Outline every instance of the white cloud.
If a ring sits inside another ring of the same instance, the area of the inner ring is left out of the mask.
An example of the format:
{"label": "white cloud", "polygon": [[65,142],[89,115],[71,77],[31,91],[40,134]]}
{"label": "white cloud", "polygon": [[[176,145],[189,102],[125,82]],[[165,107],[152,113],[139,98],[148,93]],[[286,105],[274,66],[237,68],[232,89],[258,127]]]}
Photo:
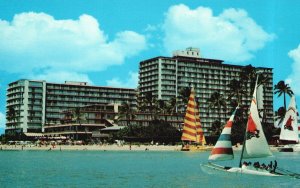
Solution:
{"label": "white cloud", "polygon": [[272,34],[269,34],[250,17],[248,15],[246,11],[241,9],[226,9],[219,15],[213,15],[213,11],[209,8],[203,7],[199,7],[193,10],[182,4],[170,7],[166,15],[163,28],[165,35],[163,40],[165,48],[169,52],[184,49],[191,46],[195,47],[199,47],[204,57],[211,58],[217,58],[233,62],[242,62],[250,59],[254,56],[253,53],[258,50],[263,48],[268,41],[272,41],[276,35]]}
{"label": "white cloud", "polygon": [[288,53],[289,57],[293,59],[293,63],[291,68],[292,72],[288,77],[286,80],[286,82],[290,84],[291,88],[294,92],[296,95],[300,96],[300,78],[299,74],[300,70],[300,44],[297,48],[292,50]]}
{"label": "white cloud", "polygon": [[76,77],[82,77],[88,80],[88,78],[84,73],[103,70],[112,65],[118,65],[123,64],[126,58],[136,55],[146,48],[146,38],[142,35],[132,31],[120,31],[111,41],[101,28],[98,22],[94,17],[87,15],[81,15],[78,20],[58,20],[50,15],[43,13],[36,13],[30,12],[15,15],[12,21],[0,20],[0,59],[1,65],[0,69],[12,73],[21,73],[25,75],[38,73],[42,77],[46,77],[55,78],[54,72],[60,72],[60,76],[66,75],[72,72],[77,72],[72,74]]}
{"label": "white cloud", "polygon": [[4,115],[1,111],[0,113],[0,129],[4,129],[5,127],[6,120],[5,113]]}
{"label": "white cloud", "polygon": [[158,30],[158,26],[154,25],[148,24],[145,29],[145,31],[154,32],[152,31],[157,31]]}
{"label": "white cloud", "polygon": [[108,86],[117,87],[133,88],[137,88],[138,84],[138,73],[136,72],[129,72],[128,79],[126,80],[120,80],[120,78],[114,78],[110,80],[107,80],[106,82]]}

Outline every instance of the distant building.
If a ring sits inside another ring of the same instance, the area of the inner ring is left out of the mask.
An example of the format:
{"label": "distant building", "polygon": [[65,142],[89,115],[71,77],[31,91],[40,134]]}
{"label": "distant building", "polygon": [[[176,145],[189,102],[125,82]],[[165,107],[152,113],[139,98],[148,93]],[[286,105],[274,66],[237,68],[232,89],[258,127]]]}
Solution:
{"label": "distant building", "polygon": [[5,132],[15,132],[19,133],[36,132],[44,132],[44,128],[51,125],[58,124],[63,117],[62,111],[84,106],[96,104],[120,104],[123,102],[127,102],[136,105],[136,93],[135,89],[92,86],[89,85],[85,82],[65,82],[64,84],[50,83],[43,81],[29,80],[23,79],[10,83],[7,90],[7,95],[6,114],[7,120]]}
{"label": "distant building", "polygon": [[[179,91],[184,88],[194,86],[200,105],[200,117],[203,126],[207,128],[211,126],[214,121],[221,119],[223,125],[229,118],[228,112],[223,111],[217,112],[218,111],[209,110],[209,105],[208,100],[213,92],[218,92],[226,96],[229,91],[227,86],[233,78],[239,80],[239,76],[244,66],[224,64],[222,60],[201,58],[200,54],[200,50],[196,48],[188,48],[185,50],[179,50],[174,52],[172,57],[166,57],[160,56],[145,60],[140,62],[139,69],[139,86],[138,90],[140,96],[145,96],[146,92],[150,92],[158,99],[166,101],[174,97],[179,97]],[[273,124],[273,77],[272,68],[257,67],[256,70],[261,72],[269,78],[268,82],[260,89],[260,93],[263,98],[264,104],[264,112],[267,118],[267,123]],[[242,98],[243,105],[250,105],[250,103],[252,96]],[[186,110],[184,109],[178,109],[180,112]],[[249,86],[248,90],[249,94],[251,89]]]}

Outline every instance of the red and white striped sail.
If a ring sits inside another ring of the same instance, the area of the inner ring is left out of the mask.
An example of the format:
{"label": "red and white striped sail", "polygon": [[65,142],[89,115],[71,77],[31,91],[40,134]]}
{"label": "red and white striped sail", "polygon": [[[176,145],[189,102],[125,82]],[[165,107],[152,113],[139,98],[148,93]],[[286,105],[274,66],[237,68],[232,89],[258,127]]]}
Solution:
{"label": "red and white striped sail", "polygon": [[181,140],[185,141],[189,141],[198,143],[205,144],[205,139],[202,128],[201,126],[199,113],[198,106],[195,99],[195,92],[193,87],[191,90],[191,94],[190,94],[188,103],[186,113],[184,120],[183,132],[182,135]]}
{"label": "red and white striped sail", "polygon": [[251,158],[262,157],[271,156],[272,154],[269,147],[263,131],[259,116],[257,107],[256,94],[256,85],[254,90],[253,97],[253,98],[251,102],[250,111],[250,115],[249,113],[248,120],[246,130],[246,135],[245,150],[243,154],[243,158]]}
{"label": "red and white striped sail", "polygon": [[282,124],[280,136],[280,140],[293,141],[298,142],[299,138],[298,125],[298,113],[297,111],[295,98],[296,97],[292,96],[290,101],[288,109],[286,113]]}
{"label": "red and white striped sail", "polygon": [[212,150],[210,156],[209,155],[209,160],[229,160],[234,158],[231,140],[231,130],[233,123],[234,117],[237,109],[236,109],[231,116],[227,123],[224,127],[220,136],[216,144]]}

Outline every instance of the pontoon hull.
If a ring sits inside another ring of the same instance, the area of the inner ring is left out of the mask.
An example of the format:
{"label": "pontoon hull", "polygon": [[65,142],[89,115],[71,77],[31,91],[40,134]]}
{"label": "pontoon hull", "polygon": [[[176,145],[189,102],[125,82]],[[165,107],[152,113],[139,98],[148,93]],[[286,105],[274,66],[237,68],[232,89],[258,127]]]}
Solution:
{"label": "pontoon hull", "polygon": [[293,147],[282,147],[277,149],[279,150],[277,151],[282,152],[294,152],[294,151]]}
{"label": "pontoon hull", "polygon": [[284,147],[280,147],[279,146],[278,151],[283,152],[300,152],[300,144],[289,144],[291,145],[285,145]]}

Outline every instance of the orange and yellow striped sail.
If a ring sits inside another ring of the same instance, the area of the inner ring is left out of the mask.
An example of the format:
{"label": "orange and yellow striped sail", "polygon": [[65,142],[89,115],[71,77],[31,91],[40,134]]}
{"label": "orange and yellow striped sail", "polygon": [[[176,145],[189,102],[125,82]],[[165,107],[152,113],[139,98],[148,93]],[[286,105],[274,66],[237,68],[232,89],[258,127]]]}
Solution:
{"label": "orange and yellow striped sail", "polygon": [[202,143],[200,144],[205,145],[206,143],[206,142],[203,131],[200,120],[200,114],[198,108],[199,110],[199,107],[196,102],[195,114],[196,120],[196,129],[197,137],[196,142],[198,143]]}
{"label": "orange and yellow striped sail", "polygon": [[189,141],[193,142],[200,143],[203,145],[206,144],[205,138],[201,126],[200,118],[199,113],[198,106],[195,99],[195,92],[193,87],[191,90],[191,94],[190,94],[186,112],[184,123],[183,131],[181,139],[183,141]]}

